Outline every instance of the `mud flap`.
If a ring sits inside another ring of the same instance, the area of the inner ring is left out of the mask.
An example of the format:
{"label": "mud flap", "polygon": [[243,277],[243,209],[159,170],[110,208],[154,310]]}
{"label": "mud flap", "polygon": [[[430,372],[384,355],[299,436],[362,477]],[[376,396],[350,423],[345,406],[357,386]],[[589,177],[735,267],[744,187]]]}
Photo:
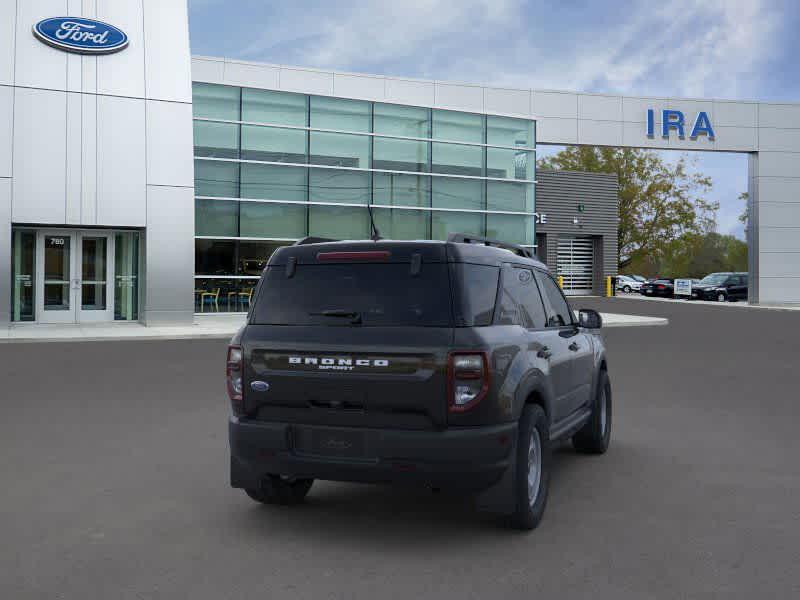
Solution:
{"label": "mud flap", "polygon": [[475,503],[478,510],[497,514],[508,515],[513,514],[516,510],[516,502],[515,485],[517,469],[517,436],[514,437],[510,451],[511,459],[509,465],[504,474],[494,485],[480,493],[475,499]]}

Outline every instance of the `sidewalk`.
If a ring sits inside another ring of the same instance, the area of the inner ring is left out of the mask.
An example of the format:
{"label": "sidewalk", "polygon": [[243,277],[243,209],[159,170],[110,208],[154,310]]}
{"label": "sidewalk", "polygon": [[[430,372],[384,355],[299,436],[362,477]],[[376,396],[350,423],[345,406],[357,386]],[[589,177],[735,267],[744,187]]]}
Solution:
{"label": "sidewalk", "polygon": [[[229,339],[244,323],[244,315],[230,315],[196,316],[194,325],[172,327],[156,326],[150,327],[137,323],[83,324],[57,325],[15,324],[0,330],[0,343],[27,342],[40,342],[138,340],[218,339]],[[668,319],[664,318],[628,315],[609,313],[602,313],[604,327],[650,326],[668,324]]]}

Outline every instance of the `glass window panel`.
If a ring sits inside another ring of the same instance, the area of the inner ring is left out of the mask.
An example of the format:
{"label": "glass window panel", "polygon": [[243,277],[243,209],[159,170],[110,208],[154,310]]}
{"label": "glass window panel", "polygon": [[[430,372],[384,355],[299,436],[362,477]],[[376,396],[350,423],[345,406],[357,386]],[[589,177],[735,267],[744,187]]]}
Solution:
{"label": "glass window panel", "polygon": [[369,218],[367,208],[324,206],[317,206],[311,205],[309,209],[309,235],[337,239],[367,239],[369,232]]}
{"label": "glass window panel", "polygon": [[236,121],[240,120],[240,88],[236,87],[217,85],[205,83],[193,83],[192,90],[193,113],[195,117],[231,120]]}
{"label": "glass window panel", "polygon": [[13,269],[12,309],[12,321],[31,321],[35,319],[34,305],[35,257],[36,235],[33,231],[14,231],[12,245],[11,258]]}
{"label": "glass window panel", "polygon": [[377,209],[373,209],[376,223],[382,237],[389,239],[408,240],[419,240],[430,239],[430,212],[421,210],[393,209]]}
{"label": "glass window panel", "polygon": [[195,279],[194,291],[195,311],[203,313],[241,312],[238,295],[240,288],[239,280],[233,279],[201,279]]}
{"label": "glass window panel", "polygon": [[330,202],[368,204],[370,196],[370,173],[366,172],[342,170],[338,169],[311,169],[309,177],[309,201],[314,202]]}
{"label": "glass window panel", "polygon": [[484,117],[478,114],[441,110],[432,110],[433,139],[482,143],[484,139]]}
{"label": "glass window panel", "polygon": [[[260,276],[270,257],[276,249],[289,244],[286,242],[276,242],[278,243],[265,242],[241,241],[239,248],[239,262],[238,275],[243,276]],[[253,286],[257,283],[257,279],[244,284]]]}
{"label": "glass window panel", "polygon": [[313,96],[310,99],[310,124],[311,128],[364,132],[370,132],[370,102]]}
{"label": "glass window panel", "polygon": [[386,173],[373,173],[373,204],[408,206],[430,206],[430,193],[431,177],[427,176]]}
{"label": "glass window panel", "polygon": [[235,270],[235,262],[236,242],[225,240],[213,240],[197,239],[195,242],[195,272],[199,275],[232,275]]}
{"label": "glass window panel", "polygon": [[44,311],[65,311],[70,309],[70,286],[71,238],[67,236],[44,236]]}
{"label": "glass window panel", "polygon": [[483,176],[483,148],[479,146],[468,146],[455,144],[437,143],[433,142],[432,147],[432,171],[436,173],[443,173],[472,176]]}
{"label": "glass window panel", "polygon": [[239,124],[194,121],[194,151],[197,156],[224,158],[238,158],[239,150]]}
{"label": "glass window panel", "polygon": [[432,207],[478,210],[482,210],[485,205],[483,196],[484,188],[484,181],[480,180],[443,177],[432,177]]}
{"label": "glass window panel", "polygon": [[303,167],[293,167],[274,165],[241,164],[241,194],[243,198],[301,201],[305,201],[307,196],[307,169]]}
{"label": "glass window panel", "polygon": [[239,196],[239,163],[203,160],[195,160],[194,170],[195,178],[195,195],[200,196],[207,196],[235,198]]}
{"label": "glass window panel", "polygon": [[359,168],[369,168],[369,160],[370,138],[365,136],[319,132],[311,132],[310,147],[310,160],[312,164]]}
{"label": "glass window panel", "polygon": [[510,149],[487,148],[487,171],[486,175],[489,177],[532,180],[534,166],[535,156],[533,152],[522,151]]}
{"label": "glass window panel", "polygon": [[509,146],[516,147],[535,147],[535,122],[530,120],[495,116],[487,116],[487,143],[491,145]]}
{"label": "glass window panel", "polygon": [[466,233],[480,236],[484,236],[484,215],[481,213],[465,213],[445,211],[432,211],[432,239],[444,240],[452,233]]}
{"label": "glass window panel", "polygon": [[244,88],[242,92],[242,121],[289,125],[303,127],[307,125],[307,96],[301,94]]}
{"label": "glass window panel", "polygon": [[382,134],[409,137],[430,138],[429,109],[425,108],[376,103],[374,107],[374,132]]}
{"label": "glass window panel", "polygon": [[264,203],[242,201],[240,205],[240,236],[245,237],[254,237],[301,238],[305,236],[306,228],[306,205]]}
{"label": "glass window panel", "polygon": [[273,162],[306,163],[306,140],[307,132],[304,130],[267,127],[248,125],[243,125],[241,133],[242,139],[241,158],[251,160],[259,160]]}
{"label": "glass window panel", "polygon": [[507,182],[487,181],[487,206],[488,210],[507,211],[532,212],[534,208],[534,184]]}
{"label": "glass window panel", "polygon": [[139,267],[139,232],[124,232],[115,234],[115,285],[114,308],[114,320],[138,320]]}
{"label": "glass window panel", "polygon": [[533,222],[532,217],[517,215],[487,214],[487,237],[516,244],[529,245],[533,245]]}
{"label": "glass window panel", "polygon": [[235,237],[239,235],[238,218],[238,201],[195,199],[195,235],[204,236]]}
{"label": "glass window panel", "polygon": [[405,171],[415,171],[428,172],[428,142],[375,137],[373,153],[373,168],[378,169]]}

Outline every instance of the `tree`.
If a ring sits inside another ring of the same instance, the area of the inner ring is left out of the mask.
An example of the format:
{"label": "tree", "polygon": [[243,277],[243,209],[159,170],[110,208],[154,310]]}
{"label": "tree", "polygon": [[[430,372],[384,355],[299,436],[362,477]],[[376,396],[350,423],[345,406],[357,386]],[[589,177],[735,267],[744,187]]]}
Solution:
{"label": "tree", "polygon": [[656,151],[639,149],[582,146],[567,148],[555,155],[539,161],[538,168],[611,173],[617,174],[619,184],[619,266],[621,270],[633,264],[660,266],[666,254],[676,249],[670,245],[684,236],[705,234],[713,230],[718,204],[707,201],[703,196],[712,188],[711,178],[698,173],[689,172],[686,155],[682,155],[675,163],[666,162]]}

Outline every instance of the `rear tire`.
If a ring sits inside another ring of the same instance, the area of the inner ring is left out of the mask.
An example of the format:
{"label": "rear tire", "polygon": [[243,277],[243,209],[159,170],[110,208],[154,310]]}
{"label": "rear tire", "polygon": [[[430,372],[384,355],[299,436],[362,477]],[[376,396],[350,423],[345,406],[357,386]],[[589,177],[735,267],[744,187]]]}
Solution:
{"label": "rear tire", "polygon": [[630,286],[629,285],[625,285],[623,288],[623,292],[627,293],[631,293],[632,290]]}
{"label": "rear tire", "polygon": [[572,438],[572,443],[575,449],[580,452],[594,454],[601,454],[605,453],[610,442],[612,418],[612,400],[610,380],[606,371],[601,369],[591,417],[588,421]]}
{"label": "rear tire", "polygon": [[253,500],[262,504],[295,505],[303,502],[313,483],[314,479],[288,479],[273,475],[268,475],[262,482],[259,488],[249,488],[245,489],[245,493]]}
{"label": "rear tire", "polygon": [[548,495],[551,466],[551,451],[549,441],[549,429],[546,415],[539,405],[525,405],[519,422],[515,485],[514,490],[516,509],[511,518],[511,526],[523,530],[531,530],[538,526],[544,513]]}

